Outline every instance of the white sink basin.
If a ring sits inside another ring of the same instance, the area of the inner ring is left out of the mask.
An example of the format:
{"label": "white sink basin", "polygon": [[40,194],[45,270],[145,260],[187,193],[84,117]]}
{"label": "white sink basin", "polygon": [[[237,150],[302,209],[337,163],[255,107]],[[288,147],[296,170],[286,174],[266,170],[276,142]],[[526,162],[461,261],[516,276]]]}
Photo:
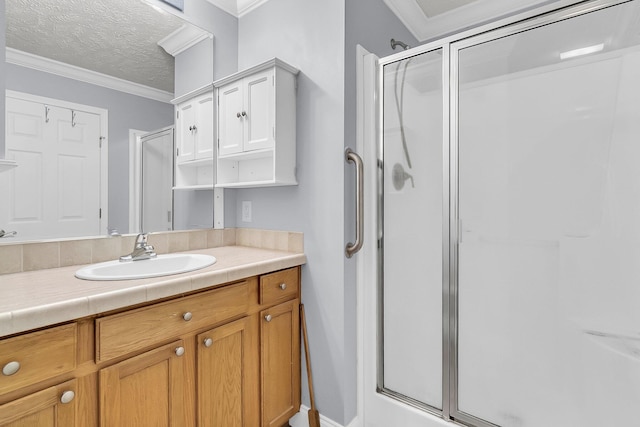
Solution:
{"label": "white sink basin", "polygon": [[167,254],[165,255],[159,255],[155,258],[145,260],[122,262],[118,260],[94,264],[79,269],[74,275],[78,278],[88,280],[123,280],[149,278],[188,272],[208,267],[216,262],[216,258],[212,256],[199,254]]}

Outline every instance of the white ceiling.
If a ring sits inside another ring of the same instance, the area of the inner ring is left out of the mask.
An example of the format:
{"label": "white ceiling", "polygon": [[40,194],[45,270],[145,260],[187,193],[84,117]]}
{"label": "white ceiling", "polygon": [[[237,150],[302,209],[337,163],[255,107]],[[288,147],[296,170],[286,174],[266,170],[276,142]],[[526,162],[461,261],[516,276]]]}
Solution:
{"label": "white ceiling", "polygon": [[98,1],[76,0],[5,0],[6,4],[6,41],[7,47],[140,84],[172,93],[174,85],[174,58],[158,46],[158,42],[183,26],[185,22],[174,15],[153,7],[141,0],[120,0]]}

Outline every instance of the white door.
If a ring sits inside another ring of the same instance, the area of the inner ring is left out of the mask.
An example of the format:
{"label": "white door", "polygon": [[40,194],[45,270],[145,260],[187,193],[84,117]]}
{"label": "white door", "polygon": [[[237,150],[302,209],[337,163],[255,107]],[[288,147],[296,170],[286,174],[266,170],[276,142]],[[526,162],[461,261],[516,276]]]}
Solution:
{"label": "white door", "polygon": [[363,253],[358,255],[361,262],[364,336],[363,345],[364,425],[368,427],[412,426],[431,427],[448,425],[438,414],[442,409],[442,374],[443,347],[442,331],[443,245],[443,123],[442,54],[437,50],[381,67],[384,100],[381,113],[383,134],[377,137],[375,96],[377,59],[374,55],[366,55],[360,71],[364,117],[362,153],[365,167],[365,241]]}
{"label": "white door", "polygon": [[0,228],[17,232],[20,239],[92,235],[101,234],[100,226],[101,207],[100,115],[26,100],[6,97],[6,142],[7,158],[15,160],[19,166],[3,176],[3,194],[7,195],[0,211]]}
{"label": "white door", "polygon": [[245,138],[243,150],[248,151],[269,148],[273,147],[275,136],[275,93],[274,70],[272,69],[251,76],[244,79],[245,101],[245,105],[243,118],[245,125]]}
{"label": "white door", "polygon": [[243,108],[243,96],[242,82],[237,82],[225,86],[218,89],[219,103],[218,123],[219,129],[219,155],[223,156],[241,152],[243,149],[243,118],[242,114]]}

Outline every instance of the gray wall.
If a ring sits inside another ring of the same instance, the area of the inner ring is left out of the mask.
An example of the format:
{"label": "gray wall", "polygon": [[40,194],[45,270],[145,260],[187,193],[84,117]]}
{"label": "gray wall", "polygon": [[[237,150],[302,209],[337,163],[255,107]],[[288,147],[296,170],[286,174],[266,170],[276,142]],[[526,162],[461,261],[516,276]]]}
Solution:
{"label": "gray wall", "polygon": [[[355,414],[355,407],[346,407],[347,398],[345,392],[354,364],[345,361],[343,257],[343,176],[342,172],[344,128],[344,0],[271,0],[239,19],[239,42],[238,67],[243,69],[274,57],[279,58],[299,68],[297,100],[297,172],[299,186],[237,190],[237,203],[252,201],[253,223],[242,222],[239,214],[236,218],[237,226],[298,231],[304,232],[306,254],[309,260],[302,273],[302,294],[308,321],[317,405],[323,414],[340,423],[347,421]],[[308,404],[307,389],[303,381],[303,400]]]}
{"label": "gray wall", "polygon": [[[418,42],[386,5],[382,0],[347,0],[345,4],[345,90],[344,95],[345,123],[344,146],[356,149],[356,46],[359,44],[380,58],[394,53],[390,45],[390,39],[402,40],[412,46],[416,46]],[[357,339],[356,299],[356,260],[346,260],[344,271],[345,297],[345,336],[347,344],[345,348],[345,357],[350,365],[356,365],[357,349],[355,344]],[[345,162],[345,189],[344,193],[345,241],[353,242],[355,237],[355,179],[354,166]],[[357,385],[355,380],[356,368],[351,372],[352,380],[345,383],[350,387],[345,391],[350,406],[356,404],[357,395],[356,391]],[[374,236],[365,236],[366,239]]]}
{"label": "gray wall", "polygon": [[175,75],[174,96],[177,97],[181,96],[208,84],[211,84],[213,80],[214,52],[214,39],[205,39],[192,47],[176,56],[174,61],[175,67]]}
{"label": "gray wall", "polygon": [[108,109],[109,179],[109,228],[115,228],[122,233],[129,230],[129,181],[128,177],[129,163],[129,129],[150,131],[162,128],[173,124],[173,105],[101,87],[11,64],[6,64],[4,81],[7,90],[11,90]]}
{"label": "gray wall", "polygon": [[238,19],[213,5],[206,0],[185,0],[184,15],[190,22],[214,34],[213,46],[214,52],[213,78],[218,79],[233,73],[237,71],[238,59]]}
{"label": "gray wall", "polygon": [[[237,226],[304,231],[308,263],[303,269],[303,300],[307,313],[317,406],[322,414],[346,426],[357,414],[357,390],[355,262],[346,260],[343,254],[345,241],[353,239],[353,169],[344,163],[344,147],[355,147],[356,86],[355,49],[358,43],[380,56],[392,53],[388,40],[393,37],[415,45],[415,40],[381,0],[332,0],[324,3],[296,0],[272,0],[240,19],[238,65],[242,69],[276,56],[300,69],[298,94],[297,159],[299,185],[295,187],[237,190]],[[253,202],[253,223],[242,222],[240,204],[246,200]],[[303,400],[308,405],[307,389],[303,381]]]}

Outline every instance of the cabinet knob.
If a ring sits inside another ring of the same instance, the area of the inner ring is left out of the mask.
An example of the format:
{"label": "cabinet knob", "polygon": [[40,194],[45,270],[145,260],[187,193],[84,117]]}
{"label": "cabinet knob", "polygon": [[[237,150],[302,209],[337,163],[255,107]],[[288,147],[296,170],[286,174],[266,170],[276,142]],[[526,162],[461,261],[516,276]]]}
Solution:
{"label": "cabinet knob", "polygon": [[182,316],[185,321],[190,321],[192,318],[192,314],[191,312],[187,312],[182,315],[184,316]]}
{"label": "cabinet knob", "polygon": [[265,320],[268,322],[270,322],[272,320],[272,316],[269,314],[265,316]]}
{"label": "cabinet knob", "polygon": [[74,391],[68,390],[64,392],[63,392],[61,396],[60,401],[63,404],[67,404],[71,402],[75,398],[75,394]]}
{"label": "cabinet knob", "polygon": [[2,371],[3,375],[8,376],[14,375],[14,374],[18,372],[21,366],[19,362],[17,361],[12,361],[8,363],[3,367]]}
{"label": "cabinet knob", "polygon": [[286,283],[281,283],[279,286],[280,289],[282,290],[286,290],[287,286]]}
{"label": "cabinet knob", "polygon": [[210,338],[205,338],[203,342],[205,346],[207,348],[212,346],[213,342],[214,341]]}
{"label": "cabinet knob", "polygon": [[238,112],[236,116],[238,117],[236,118],[241,118],[241,116],[242,116],[240,112]]}
{"label": "cabinet knob", "polygon": [[180,356],[184,355],[185,351],[184,347],[177,347],[175,350],[175,354],[178,356]]}

